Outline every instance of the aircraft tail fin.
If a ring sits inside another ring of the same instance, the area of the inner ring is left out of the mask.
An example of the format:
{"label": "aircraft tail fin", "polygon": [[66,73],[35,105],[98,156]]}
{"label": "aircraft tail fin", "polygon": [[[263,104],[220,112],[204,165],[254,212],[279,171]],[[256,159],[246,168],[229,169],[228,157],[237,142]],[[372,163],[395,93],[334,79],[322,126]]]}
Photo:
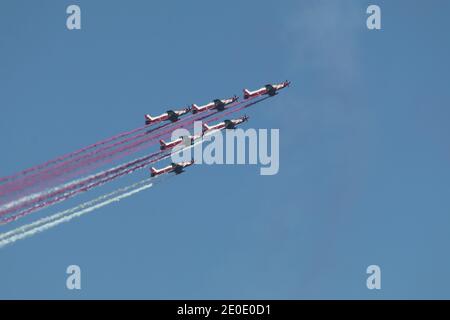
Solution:
{"label": "aircraft tail fin", "polygon": [[146,114],[145,117],[145,122],[147,125],[152,123],[154,120],[149,114]]}
{"label": "aircraft tail fin", "polygon": [[199,108],[198,105],[194,104],[192,104],[191,109],[193,114],[197,114],[195,113],[199,112]]}
{"label": "aircraft tail fin", "polygon": [[244,94],[244,99],[246,99],[250,98],[251,94],[249,90],[247,89],[245,89],[243,90]]}
{"label": "aircraft tail fin", "polygon": [[153,177],[157,175],[159,173],[158,170],[153,167],[152,166],[150,170],[151,174],[151,177]]}
{"label": "aircraft tail fin", "polygon": [[203,132],[205,132],[211,129],[210,128],[206,123],[203,123],[202,128],[203,128]]}

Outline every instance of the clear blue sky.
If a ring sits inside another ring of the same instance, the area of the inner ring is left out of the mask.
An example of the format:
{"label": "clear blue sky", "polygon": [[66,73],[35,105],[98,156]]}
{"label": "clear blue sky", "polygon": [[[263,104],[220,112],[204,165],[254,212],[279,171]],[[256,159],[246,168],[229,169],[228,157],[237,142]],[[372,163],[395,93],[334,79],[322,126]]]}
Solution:
{"label": "clear blue sky", "polygon": [[[3,0],[0,4],[0,176],[4,176],[142,124],[144,114],[240,93],[243,87],[257,88],[261,84],[289,79],[294,84],[289,90],[249,111],[252,128],[280,128],[280,173],[275,176],[260,176],[257,166],[197,166],[157,187],[36,236],[0,250],[0,298],[265,298],[450,298],[449,255],[450,196],[449,51],[448,1],[283,1],[194,1],[33,1]],[[372,2],[382,6],[382,31],[367,31],[365,10]],[[82,269],[82,291],[70,291],[65,288],[66,266],[77,263]],[[82,6],[82,31],[67,31],[65,8],[72,3]],[[372,264],[381,265],[383,289],[374,292],[366,289],[366,267]],[[115,188],[110,185],[64,204],[64,208]],[[117,183],[119,186],[148,176],[145,170]],[[52,214],[62,205],[33,216]]]}

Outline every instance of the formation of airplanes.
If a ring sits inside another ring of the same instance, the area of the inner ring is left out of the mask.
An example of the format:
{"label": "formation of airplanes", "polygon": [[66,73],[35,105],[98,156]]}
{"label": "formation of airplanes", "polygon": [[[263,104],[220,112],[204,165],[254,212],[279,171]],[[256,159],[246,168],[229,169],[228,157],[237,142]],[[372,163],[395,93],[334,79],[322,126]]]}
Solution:
{"label": "formation of airplanes", "polygon": [[[236,95],[227,99],[215,99],[211,102],[202,106],[200,106],[193,104],[189,107],[179,110],[169,110],[159,116],[153,117],[149,114],[145,115],[145,124],[148,125],[164,121],[176,122],[181,117],[191,112],[194,114],[211,110],[215,110],[219,112],[225,110],[227,106],[239,100]],[[289,86],[291,82],[285,81],[277,84],[268,84],[261,88],[254,91],[250,91],[247,89],[243,89],[244,96],[244,100],[264,95],[273,96],[279,93],[278,91]],[[240,118],[229,120],[225,120],[214,125],[209,126],[203,123],[202,134],[216,130],[229,129],[234,129],[239,125],[248,120],[247,115]],[[159,169],[151,167],[150,172],[152,177],[172,172],[179,174],[183,172],[185,168],[194,164],[194,158],[190,161],[176,163],[172,163],[166,167]],[[194,144],[196,140],[201,138],[201,136],[186,136],[167,142],[160,140],[160,150],[169,150],[181,144],[192,145]]]}
{"label": "formation of airplanes", "polygon": [[[154,117],[148,114],[145,115],[145,124],[149,125],[163,121],[168,121],[174,122],[178,121],[181,116],[185,115],[190,112],[194,114],[214,109],[218,111],[222,111],[225,110],[225,107],[239,100],[237,96],[233,96],[232,98],[226,99],[215,99],[211,102],[202,106],[199,106],[193,103],[192,106],[179,110],[169,110],[162,114],[158,116]],[[278,91],[290,85],[290,81],[285,81],[278,84],[268,84],[261,88],[254,91],[250,91],[247,89],[243,89],[244,95],[244,99],[254,98],[254,97],[266,95],[272,96],[276,95]]]}
{"label": "formation of airplanes", "polygon": [[[235,129],[239,125],[249,120],[247,115],[236,119],[228,120],[228,119],[211,126],[203,124],[203,135],[208,132],[216,130],[229,129]],[[193,164],[193,160],[189,162],[173,163],[165,168],[157,169],[152,166],[150,170],[151,174],[151,177],[168,173],[173,172],[176,174],[182,173],[184,168]],[[188,145],[193,145],[195,141],[201,138],[201,136],[196,135],[192,136],[186,136],[167,142],[161,139],[160,142],[160,150],[168,150],[173,148],[176,146],[187,142]]]}

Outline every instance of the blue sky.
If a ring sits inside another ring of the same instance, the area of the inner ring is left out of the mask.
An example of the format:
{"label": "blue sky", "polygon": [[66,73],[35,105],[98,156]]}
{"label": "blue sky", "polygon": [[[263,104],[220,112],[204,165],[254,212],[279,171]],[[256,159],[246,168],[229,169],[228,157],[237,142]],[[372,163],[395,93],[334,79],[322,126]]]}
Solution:
{"label": "blue sky", "polygon": [[[248,298],[262,299],[337,298],[449,298],[449,191],[449,57],[447,1],[285,1],[282,5],[269,1],[205,1],[160,3],[145,1],[2,1],[0,5],[0,141],[1,145],[0,176],[7,175],[143,124],[143,113],[157,113],[166,109],[241,93],[243,87],[256,88],[268,82],[292,80],[292,88],[248,111],[252,128],[280,128],[280,174],[261,177],[257,166],[199,166],[158,186],[59,227],[0,250],[0,298],[92,298],[185,299]],[[148,176],[145,170],[118,182],[33,216],[37,218]],[[82,31],[67,31],[65,8],[72,3],[80,5],[82,12]],[[369,31],[366,27],[366,7],[375,3],[382,9],[382,31]],[[82,271],[82,291],[66,290],[66,269],[69,264],[78,264]],[[375,263],[382,269],[382,290],[366,289],[366,268]]]}

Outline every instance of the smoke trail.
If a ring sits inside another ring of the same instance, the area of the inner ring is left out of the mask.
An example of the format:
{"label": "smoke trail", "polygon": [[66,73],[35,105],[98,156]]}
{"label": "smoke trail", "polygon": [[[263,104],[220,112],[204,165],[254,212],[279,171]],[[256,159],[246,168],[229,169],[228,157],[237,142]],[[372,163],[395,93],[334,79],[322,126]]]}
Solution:
{"label": "smoke trail", "polygon": [[[125,171],[119,173],[112,176],[83,187],[77,190],[72,191],[55,198],[38,204],[32,207],[22,211],[14,215],[4,219],[0,220],[0,224],[6,224],[17,220],[34,212],[50,206],[61,202],[73,197],[81,193],[86,192],[96,187],[101,186],[116,179],[117,178],[131,173],[139,169],[142,169],[154,162],[155,162],[164,158],[162,157],[130,168]],[[167,155],[163,157],[170,157]]]}
{"label": "smoke trail", "polygon": [[26,169],[22,171],[6,177],[0,178],[0,183],[1,183],[17,179],[19,177],[27,174],[47,167],[51,165],[85,152],[89,150],[116,140],[128,135],[138,132],[146,128],[148,126],[143,126],[114,136],[104,140],[95,143],[83,148],[48,161],[42,164]]}
{"label": "smoke trail", "polygon": [[90,176],[67,183],[61,186],[58,186],[45,191],[21,198],[1,206],[0,207],[0,216],[2,216],[22,208],[30,205],[58,195],[65,192],[81,187],[91,182],[118,172],[123,171],[123,170],[164,153],[163,151],[159,151],[149,155],[133,160],[129,162]]}
{"label": "smoke trail", "polygon": [[[103,153],[106,151],[135,140],[140,137],[144,137],[144,136],[156,129],[152,129],[152,130],[139,134],[105,147],[93,151],[83,155],[58,164],[43,171],[34,174],[18,181],[0,186],[0,195],[14,192],[18,190],[22,190],[29,186],[34,185],[40,181],[51,182],[50,178],[54,178],[63,174],[89,165],[96,162],[97,160],[116,155],[120,152],[126,151],[147,142],[153,141],[160,135],[154,136],[150,136],[140,140],[128,146],[110,151],[109,153]],[[166,125],[158,127],[158,130]],[[92,158],[94,156],[100,154],[99,156]],[[73,172],[77,174],[77,171]],[[72,166],[68,165],[72,164]]]}
{"label": "smoke trail", "polygon": [[74,218],[78,217],[108,205],[114,202],[118,202],[137,193],[150,188],[156,183],[150,181],[154,178],[148,178],[150,179],[145,179],[132,185],[119,189],[106,195],[101,196],[91,201],[79,205],[71,209],[66,210],[48,217],[43,218],[35,222],[15,229],[0,235],[0,248],[17,241],[18,240],[26,238],[54,227],[64,222],[68,222]]}
{"label": "smoke trail", "polygon": [[[8,182],[16,179],[20,177],[28,174],[32,172],[40,170],[50,166],[51,165],[73,157],[100,146],[138,132],[148,128],[150,126],[146,125],[121,133],[106,139],[102,140],[73,152],[69,153],[35,166],[9,176],[4,177],[0,178],[0,184]],[[171,124],[172,123],[167,123],[147,131],[147,134],[154,131],[161,129]]]}
{"label": "smoke trail", "polygon": [[[229,114],[236,112],[266,99],[267,97],[250,103],[251,100],[258,97],[254,97],[234,104],[233,107],[229,107],[227,112],[218,113],[213,111],[213,112],[206,114],[200,113],[198,118],[196,114],[194,119],[190,121],[183,121],[167,130],[135,142],[129,145],[114,150],[106,154],[102,154],[94,158],[83,161],[72,167],[66,168],[61,171],[56,173],[58,175],[64,174],[82,167],[85,167],[98,161],[104,160],[112,156],[113,157],[110,161],[126,155],[120,155],[120,153],[129,150],[128,154],[133,152],[135,148],[140,146],[145,147],[149,147],[146,143],[151,142],[156,143],[156,139],[176,129],[192,123],[196,121],[205,119],[215,114],[219,115],[212,120],[217,120]],[[15,187],[10,188],[5,191],[0,191],[0,194],[11,192],[24,188],[35,183],[31,178],[43,180],[47,178],[36,175],[24,180],[28,183],[16,184]],[[67,179],[76,175],[79,172],[75,171],[70,175],[65,175],[64,178]],[[233,109],[237,106],[244,103],[245,105],[239,108]],[[97,165],[104,164],[103,161]],[[0,190],[4,187],[6,186],[0,186]],[[128,139],[134,139],[132,137]],[[122,145],[122,142],[118,143]],[[55,173],[53,173],[54,178]]]}
{"label": "smoke trail", "polygon": [[37,221],[17,228],[13,230],[0,234],[0,240],[11,236],[18,233],[24,232],[41,224],[49,222],[57,218],[64,216],[65,214],[69,214],[75,211],[83,209],[86,207],[94,205],[98,202],[102,201],[115,196],[123,192],[125,192],[136,187],[139,187],[140,184],[145,184],[151,180],[151,177],[138,182],[126,187],[120,188],[108,194],[103,195],[93,200],[80,204],[75,207],[61,212],[48,217],[44,217]]}
{"label": "smoke trail", "polygon": [[[145,141],[153,140],[153,136],[147,136],[149,133],[159,130],[173,123],[167,123],[163,125],[138,134],[117,142],[113,144],[102,147],[82,155],[57,164],[56,165],[45,170],[24,178],[22,184],[19,184],[20,180],[15,183],[10,183],[6,185],[0,186],[0,195],[5,193],[14,191],[25,186],[31,185],[37,180],[41,180],[46,178],[45,174],[47,174],[47,178],[50,175],[56,176],[68,170],[66,167],[72,163],[81,163],[79,166],[72,167],[76,169],[84,164],[79,162],[82,160],[102,153],[113,148],[127,143],[136,140],[141,137],[146,137]],[[58,172],[55,170],[61,168]]]}
{"label": "smoke trail", "polygon": [[[58,197],[51,200],[46,201],[36,205],[28,209],[22,211],[12,216],[0,220],[0,224],[6,224],[17,220],[34,212],[55,204],[64,201],[77,195],[83,192],[89,191],[93,188],[106,184],[106,183],[114,180],[119,177],[129,174],[139,169],[143,169],[153,163],[155,163],[170,157],[172,155],[170,151],[169,153],[164,153],[160,156],[156,158],[151,158],[151,156],[146,156],[135,160],[129,163],[122,166],[125,170],[116,174],[112,176],[107,177],[103,180],[97,181],[89,185],[74,191],[66,193]],[[193,144],[176,151],[176,153],[182,152],[190,149],[195,147],[195,146],[204,142],[204,140],[202,139]],[[204,136],[205,137],[213,134],[218,130],[214,130],[206,133]],[[131,163],[139,165],[133,167],[129,165]],[[49,198],[47,196],[44,200]]]}
{"label": "smoke trail", "polygon": [[[63,162],[42,172],[37,173],[29,177],[25,177],[23,181],[19,181],[14,183],[10,183],[0,186],[0,195],[13,192],[34,184],[39,180],[43,181],[45,180],[49,181],[49,178],[57,176],[66,173],[71,170],[75,170],[83,166],[94,163],[100,159],[100,160],[130,149],[148,142],[156,143],[156,139],[166,134],[170,133],[175,129],[183,127],[192,123],[198,120],[202,120],[211,116],[217,113],[215,110],[188,116],[176,123],[168,123],[164,125],[126,139],[109,146],[104,147],[77,158],[72,159],[67,162]],[[167,125],[172,125],[166,130],[144,138],[130,145],[99,156],[95,158],[79,163],[79,161],[110,149],[117,146],[130,142],[147,135],[149,133],[161,129]],[[227,109],[233,108],[249,100],[231,104]],[[79,164],[68,168],[64,167],[74,162]],[[63,167],[60,171],[53,172],[55,169]],[[190,118],[195,118],[192,120],[187,122]],[[42,175],[47,173],[47,177]],[[146,145],[147,148],[150,145]]]}
{"label": "smoke trail", "polygon": [[[54,188],[49,191],[35,195],[22,198],[1,207],[0,208],[0,216],[4,215],[22,208],[28,205],[50,198],[59,194],[84,185],[90,182],[121,170],[125,169],[131,165],[147,160],[162,153],[159,151],[148,156],[136,159],[130,162],[125,164],[89,177],[85,179],[81,180],[77,180],[62,187],[58,187]],[[239,108],[234,110],[230,110],[221,114],[215,118],[210,121],[215,120],[227,115],[238,111],[248,107],[264,100],[268,98],[266,97],[247,104]],[[34,211],[41,208],[40,206],[37,208],[31,210]],[[121,176],[122,174],[118,175]]]}
{"label": "smoke trail", "polygon": [[[86,179],[74,184],[69,184],[69,186],[64,188],[60,188],[56,191],[51,193],[46,193],[39,197],[35,197],[30,201],[23,202],[19,205],[8,205],[8,208],[4,210],[0,210],[0,215],[4,215],[34,203],[48,199],[62,193],[81,186],[83,188],[65,194],[52,200],[47,201],[30,208],[10,217],[0,220],[0,224],[5,224],[16,220],[33,212],[68,199],[82,192],[86,192],[95,187],[100,186],[119,177],[133,172],[136,170],[144,168],[152,163],[166,158],[170,156],[170,153],[151,161],[138,166],[129,168],[131,164],[135,164],[161,154],[161,152],[157,152],[152,155],[137,159],[129,163],[96,175],[88,179]],[[247,104],[237,109],[226,112],[215,118],[218,119],[228,114],[233,113],[269,98],[266,97]],[[117,174],[84,187],[85,184],[123,169],[127,169],[123,172]]]}

